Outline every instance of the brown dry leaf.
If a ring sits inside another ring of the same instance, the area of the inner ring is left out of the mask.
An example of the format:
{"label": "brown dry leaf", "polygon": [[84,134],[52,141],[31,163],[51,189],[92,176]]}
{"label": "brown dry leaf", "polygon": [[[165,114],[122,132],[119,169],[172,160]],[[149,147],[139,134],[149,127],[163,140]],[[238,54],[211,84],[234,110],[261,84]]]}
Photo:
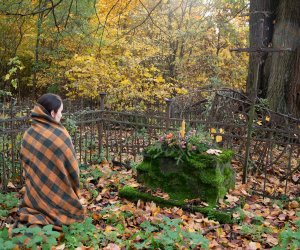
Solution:
{"label": "brown dry leaf", "polygon": [[226,197],[227,197],[226,201],[230,203],[235,203],[240,200],[238,199],[240,198],[231,195],[229,194],[227,194]]}
{"label": "brown dry leaf", "polygon": [[25,194],[25,186],[24,186],[20,189],[19,193],[21,194]]}
{"label": "brown dry leaf", "polygon": [[16,188],[14,184],[12,182],[8,182],[7,186],[8,188],[12,188],[15,189]]}
{"label": "brown dry leaf", "polygon": [[249,210],[250,206],[249,204],[245,203],[245,204],[243,208],[245,210]]}
{"label": "brown dry leaf", "polygon": [[143,209],[145,205],[144,203],[145,202],[139,199],[137,203],[137,208]]}
{"label": "brown dry leaf", "polygon": [[181,208],[177,210],[176,213],[177,214],[180,216],[184,215],[183,214],[183,210]]}
{"label": "brown dry leaf", "polygon": [[244,189],[241,189],[241,193],[245,195],[245,196],[249,196],[248,192]]}
{"label": "brown dry leaf", "polygon": [[128,183],[129,186],[134,187],[139,187],[141,185],[137,183],[132,182],[134,183]]}
{"label": "brown dry leaf", "polygon": [[100,177],[102,178],[99,178],[98,182],[97,187],[104,187],[106,183],[106,181],[104,177]]}
{"label": "brown dry leaf", "polygon": [[219,244],[214,238],[211,242],[210,240],[209,247],[209,249],[211,249],[220,245]]}
{"label": "brown dry leaf", "polygon": [[117,245],[113,243],[109,243],[105,248],[102,249],[107,250],[120,250],[121,248]]}
{"label": "brown dry leaf", "polygon": [[249,248],[247,249],[251,250],[254,250],[261,249],[261,244],[257,242],[250,242],[249,244]]}
{"label": "brown dry leaf", "polygon": [[274,246],[278,244],[278,239],[274,238],[272,235],[268,235],[266,241],[268,244]]}
{"label": "brown dry leaf", "polygon": [[65,248],[65,244],[61,244],[61,245],[55,247],[54,249],[57,250],[64,250]]}
{"label": "brown dry leaf", "polygon": [[102,195],[100,193],[96,198],[97,203],[98,202],[102,199]]}
{"label": "brown dry leaf", "polygon": [[98,213],[93,213],[92,216],[93,220],[97,221],[103,217]]}
{"label": "brown dry leaf", "polygon": [[87,205],[88,203],[87,199],[86,199],[82,197],[81,199],[80,197],[80,201],[82,205]]}
{"label": "brown dry leaf", "polygon": [[286,214],[280,214],[278,217],[280,221],[285,221],[285,220],[287,216]]}
{"label": "brown dry leaf", "polygon": [[295,201],[290,202],[288,205],[288,206],[290,209],[294,209],[299,208],[299,203],[298,202],[294,200]]}

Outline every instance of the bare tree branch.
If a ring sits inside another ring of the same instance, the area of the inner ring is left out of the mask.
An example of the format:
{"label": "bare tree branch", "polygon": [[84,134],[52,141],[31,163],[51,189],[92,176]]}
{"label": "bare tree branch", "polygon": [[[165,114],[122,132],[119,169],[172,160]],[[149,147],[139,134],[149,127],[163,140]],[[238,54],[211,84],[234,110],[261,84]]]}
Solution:
{"label": "bare tree branch", "polygon": [[[50,11],[52,10],[62,3],[65,0],[59,0],[57,3],[53,4],[52,3],[50,7],[46,7],[38,8],[36,11],[35,9],[30,12],[26,13],[21,13],[15,12],[15,13],[3,10],[0,10],[0,15],[17,16],[32,16],[40,14],[50,10]],[[22,2],[23,1],[19,2],[22,3]],[[51,2],[53,3],[52,0]]]}
{"label": "bare tree branch", "polygon": [[104,23],[103,28],[100,39],[99,46],[99,50],[101,50],[101,46],[103,38],[104,33],[104,29],[105,29],[108,18],[113,9],[116,7],[120,0],[117,0],[110,10],[109,11],[106,16]]}
{"label": "bare tree branch", "polygon": [[171,36],[169,35],[160,27],[156,24],[150,14],[150,13],[147,8],[141,0],[139,0],[139,1],[144,8],[146,10],[149,17],[154,26],[156,27],[163,33],[169,37]]}
{"label": "bare tree branch", "polygon": [[59,34],[60,34],[60,29],[58,24],[57,21],[55,13],[55,8],[53,8],[54,5],[53,0],[49,0],[51,1],[52,9],[52,11],[54,22],[55,25]]}
{"label": "bare tree branch", "polygon": [[144,24],[150,17],[152,13],[162,2],[162,0],[160,0],[149,12],[146,18],[141,22],[128,31],[120,37],[116,39],[112,42],[109,44],[111,45],[118,41],[119,40],[132,32],[135,32],[136,29]]}
{"label": "bare tree branch", "polygon": [[64,27],[65,28],[66,28],[68,23],[71,11],[72,6],[73,4],[73,0],[71,0],[71,3],[70,3],[68,12]]}

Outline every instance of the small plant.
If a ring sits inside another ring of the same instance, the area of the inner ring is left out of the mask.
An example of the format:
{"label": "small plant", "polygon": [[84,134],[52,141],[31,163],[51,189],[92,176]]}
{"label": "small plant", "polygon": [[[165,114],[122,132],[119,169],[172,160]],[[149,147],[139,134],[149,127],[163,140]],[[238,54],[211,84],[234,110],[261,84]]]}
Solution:
{"label": "small plant", "polygon": [[244,221],[246,217],[246,213],[245,212],[241,207],[237,207],[234,214],[234,218],[233,222],[236,223],[240,224]]}
{"label": "small plant", "polygon": [[173,249],[177,246],[188,247],[192,249],[200,245],[204,249],[208,249],[208,245],[209,241],[205,238],[198,232],[193,233],[184,231],[180,227],[182,223],[181,219],[171,219],[167,217],[163,217],[162,221],[158,223],[151,223],[148,221],[144,221],[140,226],[145,230],[136,234],[133,238],[139,237],[141,240],[133,245],[138,249]]}
{"label": "small plant", "polygon": [[92,224],[92,218],[87,218],[84,222],[80,223],[74,223],[69,226],[63,226],[62,230],[63,229],[66,247],[68,249],[74,249],[78,247],[85,246],[92,247],[95,249],[99,249],[99,247],[98,246],[101,238],[101,234],[98,233],[98,229]]}
{"label": "small plant", "polygon": [[35,250],[40,248],[44,250],[50,250],[53,246],[57,245],[57,239],[60,235],[60,233],[56,231],[53,231],[53,225],[47,225],[42,228],[38,227],[34,227],[30,228],[26,227],[22,227],[13,229],[12,233],[17,235],[11,238],[10,239],[7,227],[0,231],[0,245],[2,250],[14,249],[18,246],[20,247],[24,247],[27,249],[31,249]]}
{"label": "small plant", "polygon": [[241,226],[241,231],[240,231],[242,235],[246,235],[252,239],[252,240],[256,241],[263,242],[262,234],[268,234],[272,233],[272,229],[264,226],[264,225],[246,224],[245,224]]}
{"label": "small plant", "polygon": [[72,116],[71,116],[67,118],[66,118],[63,123],[63,124],[67,130],[70,134],[75,134],[77,130],[77,127],[76,122]]}
{"label": "small plant", "polygon": [[[279,236],[279,244],[271,249],[276,250],[282,250],[289,249],[293,250],[300,249],[300,220],[298,219],[294,224],[296,225],[296,229],[294,231],[291,229],[289,224],[287,222],[284,228],[281,232]],[[300,215],[298,212],[297,216],[299,217]]]}
{"label": "small plant", "polygon": [[94,168],[96,169],[91,170],[93,171],[81,173],[81,178],[83,179],[87,178],[91,178],[91,180],[97,180],[104,175],[103,174],[98,168]]}
{"label": "small plant", "polygon": [[0,245],[2,250],[8,250],[13,249],[17,246],[9,237],[8,229],[7,228],[3,228],[5,229],[0,230]]}
{"label": "small plant", "polygon": [[15,197],[16,193],[12,192],[10,193],[4,194],[0,193],[0,217],[4,217],[7,216],[10,210],[18,205],[19,201],[19,199]]}

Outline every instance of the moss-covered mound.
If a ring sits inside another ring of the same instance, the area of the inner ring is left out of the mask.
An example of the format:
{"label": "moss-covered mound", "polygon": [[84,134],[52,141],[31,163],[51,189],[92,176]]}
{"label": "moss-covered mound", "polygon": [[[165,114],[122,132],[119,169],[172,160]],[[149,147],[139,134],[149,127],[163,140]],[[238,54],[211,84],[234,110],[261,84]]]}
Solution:
{"label": "moss-covered mound", "polygon": [[212,207],[204,207],[190,206],[185,204],[185,202],[181,201],[172,200],[172,199],[168,200],[162,199],[164,198],[154,196],[150,194],[143,192],[141,192],[134,188],[129,186],[125,186],[119,190],[119,196],[135,202],[136,202],[140,199],[144,201],[152,201],[161,206],[166,207],[174,207],[172,206],[180,207],[184,210],[192,212],[199,212],[205,215],[214,220],[218,221],[223,224],[232,222],[232,214],[228,212],[223,211],[219,211]]}
{"label": "moss-covered mound", "polygon": [[138,181],[144,183],[147,187],[155,189],[159,188],[168,193],[173,200],[181,201],[188,199],[200,198],[213,206],[216,204],[219,198],[223,198],[228,190],[234,187],[235,181],[235,173],[231,165],[231,160],[233,155],[232,151],[224,151],[218,155],[214,154],[208,154],[205,152],[196,154],[192,154],[179,160],[172,157],[167,157],[163,155],[157,156],[146,154],[142,163],[137,166],[137,175]]}

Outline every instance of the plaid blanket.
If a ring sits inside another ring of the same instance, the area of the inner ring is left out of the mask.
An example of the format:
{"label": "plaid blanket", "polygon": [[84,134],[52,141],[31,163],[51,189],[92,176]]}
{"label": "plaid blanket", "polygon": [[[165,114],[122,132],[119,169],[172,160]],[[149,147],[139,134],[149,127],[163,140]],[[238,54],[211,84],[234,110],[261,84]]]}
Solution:
{"label": "plaid blanket", "polygon": [[52,224],[56,229],[60,230],[62,225],[68,225],[74,222],[82,221],[84,217],[84,210],[79,200],[79,169],[71,139],[67,131],[62,125],[51,118],[43,107],[37,104],[32,111],[32,126],[25,132],[21,147],[20,156],[25,175],[25,195],[19,209],[19,221],[31,225],[43,225]]}

